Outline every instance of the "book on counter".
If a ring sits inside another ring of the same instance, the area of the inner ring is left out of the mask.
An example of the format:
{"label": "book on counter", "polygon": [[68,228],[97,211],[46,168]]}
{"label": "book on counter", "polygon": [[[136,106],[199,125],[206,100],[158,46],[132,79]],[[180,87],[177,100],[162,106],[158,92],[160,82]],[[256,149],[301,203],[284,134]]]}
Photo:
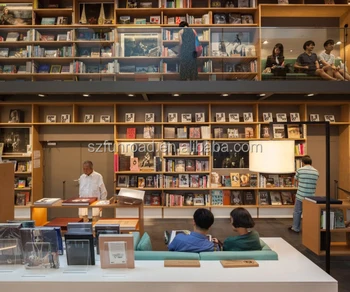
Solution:
{"label": "book on counter", "polygon": [[[317,204],[326,204],[326,197],[324,196],[309,196],[304,198],[307,200]],[[330,198],[330,204],[342,204],[342,201],[334,198]]]}
{"label": "book on counter", "polygon": [[96,197],[78,197],[74,198],[68,199],[62,202],[62,206],[88,206],[94,202],[98,200],[97,199]]}
{"label": "book on counter", "polygon": [[34,205],[46,206],[50,206],[58,204],[61,200],[60,198],[43,198],[39,200],[34,202]]}

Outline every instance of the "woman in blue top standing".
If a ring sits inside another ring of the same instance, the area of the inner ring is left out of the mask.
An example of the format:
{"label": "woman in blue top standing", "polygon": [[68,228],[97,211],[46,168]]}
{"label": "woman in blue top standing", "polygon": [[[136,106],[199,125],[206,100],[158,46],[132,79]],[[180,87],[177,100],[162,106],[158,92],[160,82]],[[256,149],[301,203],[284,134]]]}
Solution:
{"label": "woman in blue top standing", "polygon": [[258,232],[253,230],[251,232],[249,229],[253,228],[255,224],[249,212],[244,208],[239,207],[231,211],[230,216],[230,220],[232,225],[232,229],[239,234],[236,236],[230,236],[224,241],[223,248],[224,251],[242,251],[257,250],[261,250],[260,239]]}

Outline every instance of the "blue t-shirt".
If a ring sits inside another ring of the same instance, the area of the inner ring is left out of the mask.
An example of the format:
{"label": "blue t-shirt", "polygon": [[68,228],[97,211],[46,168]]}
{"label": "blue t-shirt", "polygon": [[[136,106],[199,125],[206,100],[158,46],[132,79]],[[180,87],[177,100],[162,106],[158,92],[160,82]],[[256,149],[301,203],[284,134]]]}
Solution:
{"label": "blue t-shirt", "polygon": [[189,252],[197,252],[214,251],[214,243],[208,240],[208,239],[205,235],[195,232],[191,232],[191,233],[187,235],[182,233],[178,234],[174,239],[168,246],[168,250],[170,251]]}

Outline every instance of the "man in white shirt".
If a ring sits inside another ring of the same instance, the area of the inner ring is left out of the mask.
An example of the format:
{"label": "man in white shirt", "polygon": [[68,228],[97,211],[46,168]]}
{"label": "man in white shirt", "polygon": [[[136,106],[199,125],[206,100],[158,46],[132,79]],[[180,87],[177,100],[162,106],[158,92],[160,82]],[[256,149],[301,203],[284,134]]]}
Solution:
{"label": "man in white shirt", "polygon": [[334,40],[330,39],[324,43],[324,45],[325,51],[319,54],[319,60],[323,70],[329,75],[339,80],[350,80],[350,75],[344,71],[344,69],[335,66],[335,58],[334,54],[331,53],[334,48]]}
{"label": "man in white shirt", "polygon": [[[106,200],[107,196],[107,191],[104,184],[102,175],[97,172],[93,170],[93,163],[90,161],[85,161],[83,164],[83,173],[79,179],[79,197],[97,197],[98,200]],[[88,209],[84,208],[79,208],[79,217],[84,219],[84,223],[88,221]],[[101,209],[99,208],[92,208],[92,216],[93,222],[97,221],[100,217]]]}

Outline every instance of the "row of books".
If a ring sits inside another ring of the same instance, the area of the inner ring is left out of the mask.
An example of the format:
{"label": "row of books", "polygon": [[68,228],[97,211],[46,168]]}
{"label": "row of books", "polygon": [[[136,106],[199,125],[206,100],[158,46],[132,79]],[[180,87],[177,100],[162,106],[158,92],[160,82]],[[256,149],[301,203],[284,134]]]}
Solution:
{"label": "row of books", "polygon": [[197,25],[204,24],[210,24],[210,21],[209,14],[205,14],[200,17],[198,17],[191,15],[187,14],[183,16],[178,16],[172,17],[164,15],[164,24],[179,24],[183,21],[185,21],[190,24],[199,24]]}
{"label": "row of books", "polygon": [[189,141],[191,142],[186,142],[172,143],[168,142],[164,145],[167,145],[162,149],[166,150],[164,154],[169,155],[198,155],[200,156],[205,155],[209,155],[211,147],[210,146],[210,142],[208,141]]}
{"label": "row of books", "polygon": [[[143,138],[146,139],[153,139],[155,135],[155,127],[153,126],[145,126],[143,129]],[[127,128],[126,131],[126,138],[129,139],[136,139],[137,129],[135,128]]]}
{"label": "row of books", "polygon": [[183,195],[179,194],[173,194],[167,193],[165,194],[166,202],[166,206],[170,207],[177,206],[201,206],[210,205],[210,198],[208,194],[187,193]]}
{"label": "row of books", "polygon": [[164,180],[164,188],[208,188],[209,186],[209,175],[201,175],[189,174],[181,173],[183,174],[175,175],[165,175],[163,176]]}
{"label": "row of books", "polygon": [[[163,35],[163,40],[170,41],[178,41],[179,39],[179,33],[178,29],[177,31],[174,30],[164,29],[162,33]],[[210,34],[209,30],[204,30],[201,32],[197,32],[197,34],[199,41],[209,41]]]}
{"label": "row of books", "polygon": [[144,188],[161,188],[163,185],[163,177],[164,176],[156,174],[158,175],[128,175],[118,175],[117,186],[120,187]]}
{"label": "row of books", "polygon": [[25,178],[21,177],[23,178],[15,177],[14,180],[14,187],[17,188],[21,188],[32,187],[32,177],[30,176]]}
{"label": "row of books", "polygon": [[255,136],[253,127],[245,127],[244,129],[244,133],[240,133],[239,128],[227,128],[227,134],[224,134],[224,128],[220,127],[216,127],[218,128],[214,128],[214,132],[213,138],[254,138]]}
{"label": "row of books", "polygon": [[[330,214],[330,229],[343,228],[345,228],[344,214],[342,209],[331,209]],[[326,229],[326,212],[327,211],[323,210],[321,212],[321,229]]]}
{"label": "row of books", "polygon": [[268,174],[260,174],[259,177],[259,187],[263,188],[280,187],[295,187],[295,182],[294,175],[288,175]]}
{"label": "row of books", "polygon": [[175,172],[196,171],[201,171],[201,172],[205,171],[209,171],[209,161],[207,160],[199,160],[185,159],[187,160],[181,159],[168,159],[164,160],[165,164],[164,167],[166,172]]}
{"label": "row of books", "polygon": [[31,192],[29,191],[16,191],[15,194],[14,200],[15,200],[14,204],[17,206],[25,206],[30,202],[31,198]]}

